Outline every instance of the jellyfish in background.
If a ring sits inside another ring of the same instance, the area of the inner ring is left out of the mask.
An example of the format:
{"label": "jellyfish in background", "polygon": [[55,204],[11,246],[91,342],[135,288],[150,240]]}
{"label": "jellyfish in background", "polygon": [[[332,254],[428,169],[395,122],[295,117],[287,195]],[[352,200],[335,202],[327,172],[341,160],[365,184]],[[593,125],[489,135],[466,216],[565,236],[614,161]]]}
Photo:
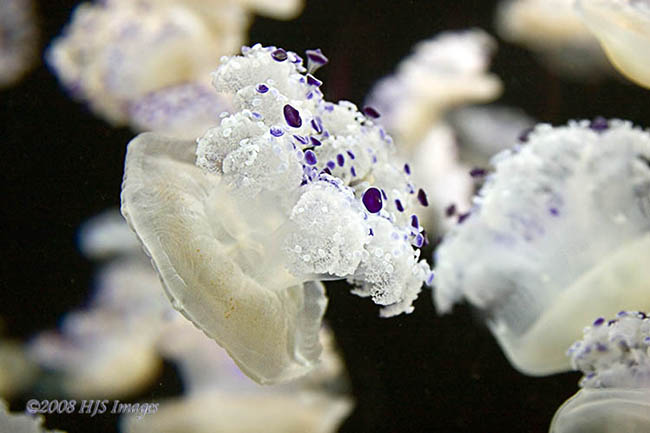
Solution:
{"label": "jellyfish in background", "polygon": [[[284,382],[306,374],[315,367],[320,353],[318,332],[327,301],[321,280],[346,279],[355,286],[354,294],[370,297],[383,308],[382,317],[410,312],[423,283],[431,278],[430,268],[419,256],[424,237],[413,208],[427,205],[426,193],[412,184],[407,170],[390,162],[394,152],[391,138],[349,102],[325,102],[319,89],[321,82],[304,68],[300,56],[276,47],[243,47],[242,55],[225,59],[212,78],[217,91],[231,96],[235,111],[196,141],[175,140],[152,134],[141,134],[128,145],[122,196],[122,212],[152,258],[174,307],[225,348],[246,374],[260,383]],[[307,51],[310,72],[327,61],[319,50]]]}
{"label": "jellyfish in background", "polygon": [[32,416],[21,413],[20,414],[10,413],[7,405],[4,401],[0,399],[0,431],[4,432],[19,433],[66,433],[59,430],[45,430],[42,425],[44,420],[43,416]]}
{"label": "jellyfish in background", "polygon": [[[395,74],[380,80],[370,92],[367,103],[382,114],[377,120],[397,140],[398,150],[404,158],[412,162],[415,179],[427,189],[432,207],[418,214],[422,224],[430,231],[443,232],[451,226],[458,214],[463,214],[469,210],[471,197],[474,191],[474,181],[470,175],[472,166],[461,158],[461,152],[454,128],[446,121],[445,116],[453,109],[467,104],[491,101],[500,95],[502,86],[499,78],[488,72],[491,57],[496,47],[495,41],[480,29],[453,32],[445,32],[416,46],[413,53],[400,64]],[[492,146],[507,146],[503,141]],[[476,143],[463,143],[470,148]],[[447,210],[453,208],[454,212],[450,216]]]}
{"label": "jellyfish in background", "polygon": [[31,68],[38,58],[37,51],[37,42],[38,34],[33,4],[31,0],[0,0],[0,89],[13,85]]}
{"label": "jellyfish in background", "polygon": [[593,317],[611,315],[622,309],[650,307],[650,198],[650,134],[624,121],[598,118],[593,121],[572,121],[566,126],[554,128],[544,124],[539,125],[527,136],[521,138],[526,142],[494,157],[495,172],[487,177],[485,184],[475,199],[471,215],[447,234],[435,256],[436,283],[434,296],[437,310],[442,313],[449,312],[453,304],[464,299],[482,311],[490,328],[513,365],[522,372],[535,375],[549,374],[569,369],[563,351],[578,338],[583,325]]}
{"label": "jellyfish in background", "polygon": [[539,55],[545,65],[566,77],[581,80],[588,78],[593,79],[610,73],[611,69],[604,54],[597,41],[583,23],[574,9],[574,0],[503,0],[498,7],[496,15],[496,27],[500,36],[510,42],[523,45]]}
{"label": "jellyfish in background", "polygon": [[575,3],[576,7],[586,26],[598,39],[611,62],[626,77],[637,84],[646,88],[650,88],[650,56],[647,48],[650,43],[650,4],[643,0],[580,0]]}
{"label": "jellyfish in background", "polygon": [[569,433],[588,432],[592,433],[645,432],[650,431],[650,321],[644,313],[629,311],[621,311],[613,320],[607,321],[602,317],[595,320],[592,325],[584,329],[584,338],[573,345],[568,352],[574,369],[580,370],[585,374],[580,383],[582,389],[574,396],[561,406],[555,415],[551,424],[550,433]]}
{"label": "jellyfish in background", "polygon": [[76,9],[71,22],[60,37],[53,42],[46,55],[48,63],[64,86],[76,98],[87,102],[95,113],[116,126],[129,125],[139,131],[152,130],[181,138],[195,138],[217,122],[219,114],[229,108],[229,101],[219,97],[209,83],[209,73],[215,69],[221,56],[236,52],[245,40],[252,9],[279,17],[288,18],[300,11],[303,2],[294,0],[270,3],[264,0],[237,1],[181,0],[107,0],[99,2],[82,4]]}

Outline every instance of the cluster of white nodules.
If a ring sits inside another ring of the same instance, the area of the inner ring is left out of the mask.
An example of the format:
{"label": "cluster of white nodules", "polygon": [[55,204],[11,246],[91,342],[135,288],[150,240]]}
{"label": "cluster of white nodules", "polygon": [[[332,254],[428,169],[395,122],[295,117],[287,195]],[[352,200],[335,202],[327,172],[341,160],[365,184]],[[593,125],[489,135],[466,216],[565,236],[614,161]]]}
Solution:
{"label": "cluster of white nodules", "polygon": [[373,120],[379,114],[368,106],[361,113],[353,103],[343,101],[336,104],[325,101],[319,88],[322,83],[311,74],[328,60],[319,50],[307,51],[307,67],[297,54],[278,48],[257,46],[242,48],[242,55],[222,59],[222,64],[213,75],[213,83],[218,92],[233,98],[234,115],[224,114],[221,123],[198,140],[197,165],[209,173],[220,175],[235,196],[251,201],[269,200],[281,203],[286,220],[279,232],[286,265],[290,272],[301,279],[347,278],[358,287],[360,294],[371,295],[378,304],[389,306],[381,314],[390,315],[412,311],[411,303],[419,293],[422,283],[432,276],[425,261],[419,261],[419,249],[425,242],[425,235],[412,210],[415,205],[428,205],[426,194],[411,183],[409,166],[397,167],[390,162],[394,151],[392,140]]}
{"label": "cluster of white nodules", "polygon": [[[436,302],[438,309],[444,312],[463,297],[505,321],[526,329],[561,292],[620,248],[650,232],[650,134],[626,121],[598,118],[592,121],[575,121],[561,127],[540,124],[529,134],[521,137],[522,143],[495,156],[492,161],[496,169],[474,200],[474,206],[469,216],[449,233],[437,251]],[[520,306],[508,311],[508,305]]]}
{"label": "cluster of white nodules", "polygon": [[592,325],[585,328],[583,339],[573,344],[567,353],[570,357],[574,369],[582,371],[584,375],[579,385],[584,388],[645,388],[650,387],[650,320],[645,313],[623,311],[618,314],[616,318],[608,321],[602,317],[595,320]]}

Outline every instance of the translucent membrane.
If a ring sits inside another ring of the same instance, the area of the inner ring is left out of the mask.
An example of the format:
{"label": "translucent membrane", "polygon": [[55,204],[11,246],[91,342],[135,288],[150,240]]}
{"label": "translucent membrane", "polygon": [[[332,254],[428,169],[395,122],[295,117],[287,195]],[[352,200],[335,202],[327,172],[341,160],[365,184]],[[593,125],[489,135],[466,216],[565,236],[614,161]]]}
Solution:
{"label": "translucent membrane", "polygon": [[576,7],[582,17],[583,21],[598,39],[613,65],[630,80],[643,87],[650,88],[650,53],[648,49],[650,45],[650,3],[644,0],[580,0],[576,2]]}

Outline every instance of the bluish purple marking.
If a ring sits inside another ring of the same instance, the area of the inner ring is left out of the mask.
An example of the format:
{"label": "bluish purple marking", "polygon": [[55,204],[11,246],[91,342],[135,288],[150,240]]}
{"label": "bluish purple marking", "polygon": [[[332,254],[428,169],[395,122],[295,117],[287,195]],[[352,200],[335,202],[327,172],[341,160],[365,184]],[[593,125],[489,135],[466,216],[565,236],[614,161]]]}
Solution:
{"label": "bluish purple marking", "polygon": [[428,204],[428,200],[426,194],[423,189],[420,188],[418,191],[417,196],[418,201],[419,201],[422,206],[427,207],[429,203]]}
{"label": "bluish purple marking", "polygon": [[272,58],[277,61],[280,62],[287,60],[288,56],[287,52],[283,49],[279,48],[277,49],[271,53]]}
{"label": "bluish purple marking", "polygon": [[275,137],[279,137],[283,135],[284,135],[284,130],[283,132],[280,128],[272,127],[270,129],[270,134]]}
{"label": "bluish purple marking", "polygon": [[312,128],[319,134],[323,132],[322,121],[319,117],[315,117],[317,118],[312,119],[310,123],[311,123]]}
{"label": "bluish purple marking", "polygon": [[320,87],[323,83],[323,82],[319,80],[312,75],[311,74],[307,74],[307,84],[311,86]]}
{"label": "bluish purple marking", "polygon": [[258,84],[257,88],[256,86],[256,91],[259,93],[263,94],[268,92],[269,88],[264,84]]}
{"label": "bluish purple marking", "polygon": [[457,219],[458,224],[462,224],[470,215],[469,211],[458,215],[458,221]]}
{"label": "bluish purple marking", "polygon": [[558,216],[559,214],[559,210],[556,208],[550,208],[549,210],[550,214],[554,216]]}
{"label": "bluish purple marking", "polygon": [[318,69],[328,63],[328,57],[324,56],[320,49],[316,49],[314,50],[306,50],[305,54],[306,54],[308,62],[308,69],[309,73],[313,73]]}
{"label": "bluish purple marking", "polygon": [[518,137],[519,142],[523,143],[528,142],[530,134],[533,132],[534,128],[535,127],[529,127],[521,131],[521,132]]}
{"label": "bluish purple marking", "polygon": [[316,147],[322,145],[321,141],[320,141],[314,137],[310,137],[311,144]]}
{"label": "bluish purple marking", "polygon": [[426,285],[431,286],[433,282],[435,274],[432,271],[427,278],[426,283]]}
{"label": "bluish purple marking", "polygon": [[398,199],[396,199],[395,202],[396,207],[399,212],[403,212],[404,210],[404,208],[400,200]]}
{"label": "bluish purple marking", "polygon": [[322,173],[326,173],[326,174],[330,175],[332,174],[330,169],[327,167],[325,167],[322,171]]}
{"label": "bluish purple marking", "polygon": [[609,125],[608,120],[601,116],[598,116],[592,120],[589,126],[590,128],[591,129],[599,133],[604,131],[608,129]]}
{"label": "bluish purple marking", "polygon": [[387,197],[387,195],[383,189],[381,190],[381,194],[384,200],[385,200],[389,199]]}
{"label": "bluish purple marking", "polygon": [[421,248],[424,244],[424,236],[423,238],[422,234],[419,234],[415,237],[414,242],[414,243],[417,248]]}
{"label": "bluish purple marking", "polygon": [[344,165],[345,161],[344,156],[341,154],[337,154],[336,159],[339,166],[342,167]]}
{"label": "bluish purple marking", "polygon": [[363,193],[362,197],[362,201],[367,210],[371,213],[377,213],[381,210],[383,205],[381,192],[378,188],[374,187],[370,187]]}
{"label": "bluish purple marking", "polygon": [[295,108],[288,104],[286,104],[283,109],[285,119],[288,125],[295,128],[298,128],[302,126],[302,120],[299,113]]}
{"label": "bluish purple marking", "polygon": [[368,106],[367,106],[363,108],[362,111],[365,115],[373,119],[376,119],[380,117],[380,113],[372,107]]}
{"label": "bluish purple marking", "polygon": [[602,317],[598,317],[593,323],[593,326],[601,326],[605,321],[606,320]]}
{"label": "bluish purple marking", "polygon": [[315,165],[317,162],[317,158],[315,153],[311,150],[306,150],[304,153],[306,163],[310,165]]}
{"label": "bluish purple marking", "polygon": [[487,172],[488,171],[482,168],[476,167],[472,169],[471,169],[469,173],[471,177],[476,178],[478,178],[486,176]]}
{"label": "bluish purple marking", "polygon": [[404,170],[407,175],[410,175],[411,173],[410,167],[408,163],[404,164]]}
{"label": "bluish purple marking", "polygon": [[417,215],[413,214],[412,216],[411,214],[411,226],[416,229],[420,228],[419,227],[419,221]]}
{"label": "bluish purple marking", "polygon": [[334,170],[336,166],[335,162],[330,160],[326,163],[327,167],[331,170]]}
{"label": "bluish purple marking", "polygon": [[374,233],[372,228],[369,229],[369,234],[370,236],[374,236]]}
{"label": "bluish purple marking", "polygon": [[348,150],[346,152],[353,161],[355,159],[355,155],[352,151]]}
{"label": "bluish purple marking", "polygon": [[355,177],[356,177],[356,171],[354,166],[351,166],[350,171],[352,176]]}
{"label": "bluish purple marking", "polygon": [[456,205],[454,204],[450,204],[445,210],[445,214],[447,218],[451,217],[456,214]]}
{"label": "bluish purple marking", "polygon": [[293,135],[293,139],[294,138],[300,143],[304,145],[308,144],[309,142],[306,138],[300,135]]}

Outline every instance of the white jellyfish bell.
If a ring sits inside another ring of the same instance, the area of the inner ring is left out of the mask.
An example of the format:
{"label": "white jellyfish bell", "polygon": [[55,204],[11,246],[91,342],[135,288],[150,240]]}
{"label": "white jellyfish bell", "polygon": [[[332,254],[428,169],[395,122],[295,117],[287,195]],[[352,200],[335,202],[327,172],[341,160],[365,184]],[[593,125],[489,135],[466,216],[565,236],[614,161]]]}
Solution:
{"label": "white jellyfish bell", "polygon": [[650,54],[647,49],[650,44],[650,3],[646,0],[576,0],[576,7],[585,24],[593,33],[597,37],[609,59],[618,71],[637,84],[646,88],[650,88]]}
{"label": "white jellyfish bell", "polygon": [[[220,124],[195,141],[175,140],[154,134],[141,134],[128,145],[122,196],[122,212],[142,242],[161,276],[172,305],[226,349],[244,372],[259,383],[283,382],[308,373],[316,364],[321,350],[317,336],[327,301],[320,279],[345,279],[356,285],[355,294],[370,296],[383,307],[383,317],[412,312],[412,303],[430,274],[429,266],[419,256],[424,237],[412,208],[427,204],[425,192],[415,188],[405,170],[390,163],[394,150],[389,136],[348,102],[330,103],[323,99],[319,81],[304,68],[300,56],[282,49],[258,46],[242,48],[243,55],[226,58],[212,77],[217,91],[233,97],[234,115],[224,114]],[[328,61],[319,50],[307,51],[310,72]]]}
{"label": "white jellyfish bell", "polygon": [[592,325],[584,329],[584,338],[573,345],[568,352],[574,368],[582,371],[584,375],[580,383],[581,390],[561,406],[555,415],[551,424],[550,433],[571,433],[588,432],[593,433],[646,432],[650,431],[650,321],[643,312],[621,311],[614,320],[607,321],[602,317],[595,320]]}
{"label": "white jellyfish bell", "polygon": [[522,372],[535,375],[548,374],[567,370],[569,366],[564,354],[565,349],[578,338],[584,323],[588,323],[591,317],[613,315],[619,310],[650,307],[650,151],[650,134],[624,121],[598,118],[593,121],[577,121],[555,128],[545,124],[539,125],[523,140],[527,142],[494,157],[495,172],[487,177],[485,184],[475,199],[471,213],[446,236],[436,253],[435,305],[440,313],[449,312],[453,304],[464,299],[483,312],[490,328],[513,365]]}

